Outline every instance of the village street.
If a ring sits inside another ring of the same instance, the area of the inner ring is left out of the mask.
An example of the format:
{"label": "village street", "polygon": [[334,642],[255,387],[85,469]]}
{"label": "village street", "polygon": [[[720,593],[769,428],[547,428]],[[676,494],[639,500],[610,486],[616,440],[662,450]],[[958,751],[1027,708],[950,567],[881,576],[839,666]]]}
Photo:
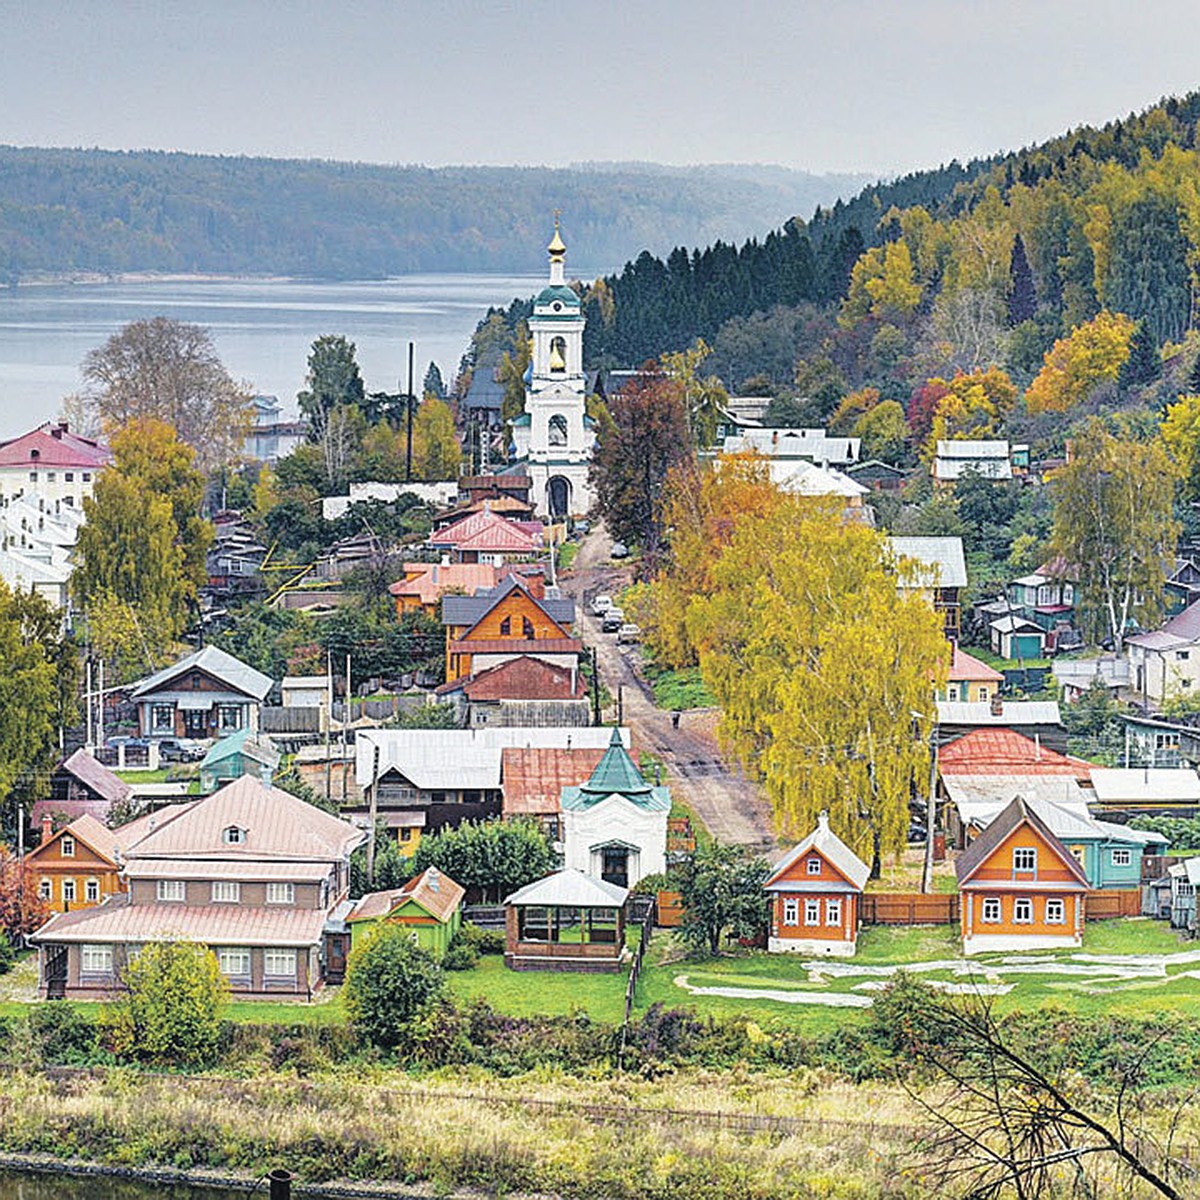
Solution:
{"label": "village street", "polygon": [[650,687],[633,666],[640,652],[636,646],[618,646],[615,635],[602,633],[590,609],[590,599],[603,591],[615,597],[630,580],[630,570],[614,565],[609,554],[613,541],[601,524],[584,538],[572,571],[561,580],[563,591],[574,597],[578,606],[577,623],[585,642],[596,649],[602,679],[615,700],[620,690],[624,720],[640,749],[658,756],[667,766],[668,782],[681,800],[688,804],[718,841],[751,846],[760,853],[773,856],[776,849],[769,808],[760,788],[723,759],[712,731],[712,713],[683,713],[679,729],[672,728],[672,715],[655,707]]}

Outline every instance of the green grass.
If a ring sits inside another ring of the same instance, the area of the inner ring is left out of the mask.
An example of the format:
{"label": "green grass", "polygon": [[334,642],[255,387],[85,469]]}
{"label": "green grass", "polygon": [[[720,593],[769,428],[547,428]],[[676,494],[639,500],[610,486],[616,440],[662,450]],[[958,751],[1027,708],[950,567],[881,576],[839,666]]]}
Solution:
{"label": "green grass", "polygon": [[557,569],[561,574],[570,571],[580,550],[580,542],[568,541],[559,546],[557,562]]}
{"label": "green grass", "polygon": [[193,779],[198,784],[199,767],[194,764],[190,766],[173,765],[159,768],[153,771],[145,770],[122,770],[113,772],[123,781],[134,784],[145,783],[183,782]]}
{"label": "green grass", "polygon": [[623,1015],[627,974],[593,974],[562,972],[516,972],[505,967],[502,956],[488,954],[470,971],[448,972],[447,977],[453,995],[463,1000],[482,998],[498,1011],[514,1016],[567,1015],[582,1008],[594,1019],[619,1023]]}
{"label": "green grass", "polygon": [[1020,661],[1005,659],[993,652],[989,647],[973,646],[962,646],[965,651],[974,657],[997,670],[1016,670],[1024,668],[1050,668],[1051,660],[1047,658],[1025,659]]}
{"label": "green grass", "polygon": [[666,670],[657,666],[651,661],[645,661],[643,669],[644,673],[652,688],[656,706],[666,711],[681,711],[690,709],[715,707],[717,701],[703,681],[699,667],[692,667],[675,670]]}

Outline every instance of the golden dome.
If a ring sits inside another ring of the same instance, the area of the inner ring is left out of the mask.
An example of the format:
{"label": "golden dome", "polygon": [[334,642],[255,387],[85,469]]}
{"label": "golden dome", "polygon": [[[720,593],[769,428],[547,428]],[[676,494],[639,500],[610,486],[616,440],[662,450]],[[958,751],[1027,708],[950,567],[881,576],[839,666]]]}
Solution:
{"label": "golden dome", "polygon": [[547,248],[553,262],[554,261],[561,261],[565,253],[567,248],[561,237],[559,223],[559,216],[557,211],[555,215],[554,232],[553,237]]}

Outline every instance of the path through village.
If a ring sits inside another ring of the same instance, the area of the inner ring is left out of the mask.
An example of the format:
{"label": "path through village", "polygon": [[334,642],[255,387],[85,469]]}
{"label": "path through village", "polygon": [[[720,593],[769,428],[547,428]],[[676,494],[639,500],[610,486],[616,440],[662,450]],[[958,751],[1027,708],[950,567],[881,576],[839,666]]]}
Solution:
{"label": "path through village", "polygon": [[615,597],[630,580],[630,570],[616,565],[609,559],[612,541],[602,524],[585,536],[571,572],[560,580],[562,589],[576,600],[578,625],[585,643],[596,648],[601,677],[615,701],[620,689],[624,722],[630,729],[640,750],[656,755],[666,765],[672,790],[692,808],[717,841],[748,845],[761,854],[773,856],[776,848],[769,808],[760,788],[737,768],[725,763],[712,731],[713,713],[683,713],[679,730],[672,727],[672,715],[655,707],[650,687],[635,668],[640,652],[636,646],[618,646],[615,635],[601,633],[599,621],[591,614],[590,601],[596,594],[607,593]]}

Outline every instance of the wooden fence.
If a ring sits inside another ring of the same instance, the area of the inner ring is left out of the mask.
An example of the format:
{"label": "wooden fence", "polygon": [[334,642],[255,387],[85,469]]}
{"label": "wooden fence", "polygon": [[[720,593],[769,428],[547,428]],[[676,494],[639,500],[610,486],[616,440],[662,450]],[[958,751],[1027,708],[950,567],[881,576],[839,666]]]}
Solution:
{"label": "wooden fence", "polygon": [[859,900],[860,923],[864,925],[909,925],[944,924],[958,922],[960,915],[960,898],[955,894],[891,893],[864,893]]}
{"label": "wooden fence", "polygon": [[624,1011],[621,1032],[619,1062],[622,1062],[626,1043],[627,1033],[646,949],[651,937],[655,920],[655,907],[652,903],[646,910],[645,915],[641,922],[641,934],[633,959],[626,989]]}
{"label": "wooden fence", "polygon": [[1140,889],[1126,890],[1096,891],[1088,893],[1085,899],[1085,919],[1090,921],[1137,916],[1141,915],[1141,896]]}

